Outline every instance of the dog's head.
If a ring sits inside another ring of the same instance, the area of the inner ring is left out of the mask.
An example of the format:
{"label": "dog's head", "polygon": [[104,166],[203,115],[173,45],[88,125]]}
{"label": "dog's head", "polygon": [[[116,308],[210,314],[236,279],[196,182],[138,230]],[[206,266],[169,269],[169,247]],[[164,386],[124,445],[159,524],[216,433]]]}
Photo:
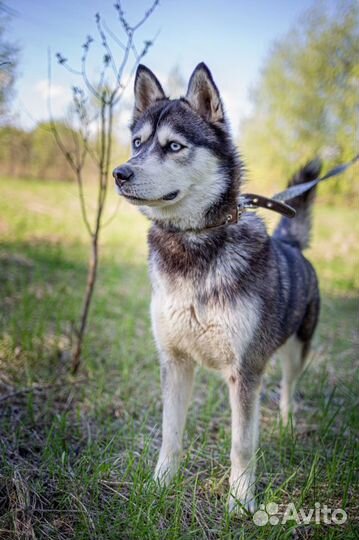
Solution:
{"label": "dog's head", "polygon": [[118,192],[131,203],[140,206],[141,211],[153,220],[168,222],[183,228],[202,226],[207,222],[211,210],[229,202],[229,194],[238,190],[240,168],[236,152],[225,117],[221,98],[208,68],[202,63],[197,66],[189,81],[187,92],[184,98],[171,100],[166,97],[159,81],[149,69],[142,65],[138,67],[135,80],[135,104],[131,129],[132,133],[132,157],[127,163],[116,168],[114,174]]}

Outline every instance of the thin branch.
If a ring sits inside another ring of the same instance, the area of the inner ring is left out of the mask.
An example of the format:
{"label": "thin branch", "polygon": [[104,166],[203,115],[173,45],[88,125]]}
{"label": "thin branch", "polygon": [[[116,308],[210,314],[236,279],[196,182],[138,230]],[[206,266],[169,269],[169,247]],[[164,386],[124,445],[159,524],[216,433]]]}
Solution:
{"label": "thin branch", "polygon": [[80,201],[81,209],[83,220],[90,236],[94,236],[88,219],[84,196],[83,186],[82,179],[81,171],[76,164],[73,159],[70,152],[67,150],[66,146],[63,142],[56,126],[52,112],[51,101],[51,53],[48,49],[48,99],[47,97],[48,105],[48,110],[50,122],[51,129],[57,143],[60,149],[75,173],[79,190]]}
{"label": "thin branch", "polygon": [[128,41],[125,49],[123,58],[122,63],[121,63],[117,73],[117,82],[118,86],[120,86],[120,82],[122,78],[124,69],[127,64],[128,59],[132,44],[132,40],[133,38],[132,34],[129,34],[128,39]]}
{"label": "thin branch", "polygon": [[113,112],[113,105],[111,104],[109,108],[109,113],[107,131],[107,142],[106,146],[104,176],[105,181],[103,191],[103,196],[102,201],[100,221],[99,225],[101,228],[102,213],[106,198],[107,193],[109,168],[110,164],[112,145],[112,134]]}
{"label": "thin branch", "polygon": [[77,133],[75,133],[75,130],[69,127],[68,129],[69,129],[74,145],[74,151],[76,158],[76,168],[79,168],[81,159],[80,156],[81,156],[80,151],[79,141],[78,138]]}
{"label": "thin branch", "polygon": [[107,21],[103,21],[103,26],[107,33],[108,33],[118,46],[124,50],[125,50],[126,46],[121,42],[115,34],[109,27],[106,22]]}
{"label": "thin branch", "polygon": [[88,90],[100,101],[101,100],[101,96],[93,86],[90,81],[87,75],[86,67],[86,63],[89,49],[89,45],[87,48],[84,48],[84,52],[81,59],[81,73]]}
{"label": "thin branch", "polygon": [[134,32],[144,24],[154,11],[159,4],[159,0],[154,0],[153,4],[152,5],[145,13],[143,17],[136,25],[132,27],[132,31]]}
{"label": "thin branch", "polygon": [[[117,81],[119,85],[123,75],[124,68],[127,64],[129,54],[131,50],[133,50],[134,45],[133,42],[133,37],[135,32],[148,18],[152,13],[158,4],[160,0],[155,0],[149,10],[148,9],[143,17],[135,26],[131,27],[128,23],[125,17],[120,1],[114,5],[118,13],[119,19],[128,38],[126,46],[124,50],[124,55],[123,60],[118,70]],[[114,98],[117,92],[117,91],[112,94]],[[141,60],[137,57],[136,60],[138,62]]]}
{"label": "thin branch", "polygon": [[121,201],[121,200],[119,197],[116,204],[116,206],[113,212],[106,221],[101,224],[101,228],[103,229],[111,224],[115,218],[118,212]]}
{"label": "thin branch", "polygon": [[[115,42],[116,44],[122,48],[123,51],[124,49],[125,51],[126,47],[123,42],[120,41],[114,33],[109,27],[106,23],[107,22],[103,21],[103,26],[106,31]],[[131,48],[136,60],[137,60],[139,56],[136,47],[133,43]]]}
{"label": "thin branch", "polygon": [[99,14],[96,14],[96,21],[97,29],[101,38],[103,47],[104,47],[107,53],[104,58],[103,62],[105,66],[111,63],[115,77],[117,73],[117,67],[115,61],[114,56],[111,49],[109,45],[105,34],[102,28],[101,22],[101,18]]}
{"label": "thin branch", "polygon": [[[121,91],[118,95],[114,95],[114,107],[118,104],[122,97],[138,66],[142,59],[147,53],[149,49],[155,42],[159,34],[159,30],[152,40],[145,41],[145,44],[143,49],[136,59],[131,69],[128,77],[126,83],[121,86]],[[116,94],[119,89],[117,87]]]}
{"label": "thin branch", "polygon": [[58,52],[55,56],[56,56],[58,63],[63,66],[66,70],[72,74],[79,75],[83,74],[81,72],[81,71],[75,69],[71,67],[68,63],[67,58],[65,58],[62,54]]}

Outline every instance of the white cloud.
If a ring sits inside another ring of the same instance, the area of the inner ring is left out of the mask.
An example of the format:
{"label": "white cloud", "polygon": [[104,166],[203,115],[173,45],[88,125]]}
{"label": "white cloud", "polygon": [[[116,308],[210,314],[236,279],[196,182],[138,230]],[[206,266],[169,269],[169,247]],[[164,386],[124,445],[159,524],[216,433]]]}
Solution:
{"label": "white cloud", "polygon": [[[22,88],[22,92],[19,92],[13,104],[13,109],[20,122],[23,127],[32,129],[39,123],[43,121],[48,121],[49,117],[48,102],[49,88],[47,79],[42,79],[37,81],[31,86],[26,88]],[[60,118],[65,116],[71,101],[71,88],[60,84],[52,84],[50,93],[52,114],[56,118]]]}
{"label": "white cloud", "polygon": [[[50,87],[47,80],[39,80],[34,86],[34,93],[36,94],[38,103],[40,104],[47,116],[48,109],[48,105],[47,101],[50,94],[52,113],[55,117],[61,117],[65,115],[72,98],[70,88],[60,84],[52,83]],[[41,101],[39,102],[39,97]]]}
{"label": "white cloud", "polygon": [[[50,88],[50,93],[52,98],[57,98],[61,97],[62,98],[66,97],[68,100],[69,94],[68,88],[65,87],[58,84],[52,84]],[[49,92],[49,84],[47,80],[39,80],[35,85],[35,90],[43,99],[47,99]]]}

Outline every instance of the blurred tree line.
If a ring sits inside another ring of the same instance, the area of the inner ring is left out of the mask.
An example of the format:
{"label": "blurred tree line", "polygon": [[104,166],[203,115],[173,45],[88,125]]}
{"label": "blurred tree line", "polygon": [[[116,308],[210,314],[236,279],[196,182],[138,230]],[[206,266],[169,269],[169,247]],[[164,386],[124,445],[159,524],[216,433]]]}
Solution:
{"label": "blurred tree line", "polygon": [[[321,156],[327,169],[339,163],[349,161],[358,151],[359,75],[359,3],[355,0],[336,3],[331,12],[327,4],[321,2],[314,6],[284,38],[275,43],[266,61],[258,83],[252,94],[253,112],[242,124],[240,145],[252,178],[256,179],[272,193],[283,186],[283,182],[300,164],[316,155]],[[323,190],[329,194],[349,197],[359,193],[359,185],[355,180],[358,176],[357,164],[343,176],[326,184]]]}
{"label": "blurred tree line", "polygon": [[[68,180],[73,179],[73,173],[64,156],[59,151],[58,147],[50,128],[50,124],[42,123],[29,132],[11,125],[7,125],[0,128],[0,172],[2,175],[26,178],[45,178],[59,180],[63,179]],[[61,134],[67,141],[71,141],[71,129],[59,122],[57,126]]]}
{"label": "blurred tree line", "polygon": [[[60,150],[53,134],[53,126],[49,123],[44,122],[38,124],[35,129],[27,131],[10,124],[0,127],[0,174],[5,176],[25,178],[74,181],[73,171],[64,155]],[[76,144],[76,131],[65,123],[57,121],[55,126],[67,148],[72,151]],[[113,140],[115,161],[127,159],[129,148]],[[95,176],[96,168],[92,161],[87,162],[84,172],[89,179]],[[94,136],[90,144],[95,147],[97,142]]]}

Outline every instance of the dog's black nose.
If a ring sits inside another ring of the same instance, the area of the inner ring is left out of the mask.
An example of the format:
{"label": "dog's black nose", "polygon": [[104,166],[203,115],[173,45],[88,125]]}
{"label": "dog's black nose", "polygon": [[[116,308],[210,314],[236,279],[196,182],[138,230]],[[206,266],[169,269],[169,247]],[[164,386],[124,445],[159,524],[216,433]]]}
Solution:
{"label": "dog's black nose", "polygon": [[122,166],[115,168],[113,172],[113,175],[118,186],[121,186],[128,181],[134,176],[134,172],[133,171],[129,165],[122,165]]}

